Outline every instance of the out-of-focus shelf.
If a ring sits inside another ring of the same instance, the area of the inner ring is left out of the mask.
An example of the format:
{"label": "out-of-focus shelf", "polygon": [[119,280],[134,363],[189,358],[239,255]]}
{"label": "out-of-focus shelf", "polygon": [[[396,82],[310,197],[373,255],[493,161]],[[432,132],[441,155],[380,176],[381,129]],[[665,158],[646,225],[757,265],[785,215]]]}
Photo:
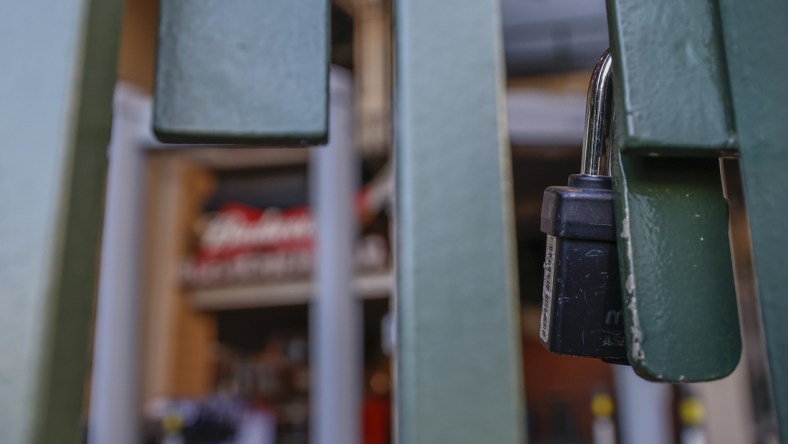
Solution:
{"label": "out-of-focus shelf", "polygon": [[[259,308],[273,306],[304,304],[310,302],[314,295],[314,282],[308,278],[303,280],[250,285],[221,287],[188,291],[187,295],[196,309],[211,311]],[[383,298],[391,294],[394,282],[393,272],[389,271],[361,274],[354,279],[354,285],[355,295],[361,299]]]}

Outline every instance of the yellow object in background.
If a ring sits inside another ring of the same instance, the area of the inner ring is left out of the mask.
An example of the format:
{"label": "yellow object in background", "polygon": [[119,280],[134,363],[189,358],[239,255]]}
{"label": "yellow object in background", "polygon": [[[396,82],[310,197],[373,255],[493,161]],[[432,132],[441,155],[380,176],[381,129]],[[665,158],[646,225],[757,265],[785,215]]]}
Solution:
{"label": "yellow object in background", "polygon": [[613,414],[615,409],[613,400],[611,396],[607,393],[598,393],[593,396],[591,402],[591,411],[595,417],[611,417]]}
{"label": "yellow object in background", "polygon": [[163,430],[168,434],[179,432],[183,427],[183,421],[180,415],[176,413],[168,413],[162,418],[161,423]]}
{"label": "yellow object in background", "polygon": [[681,422],[685,425],[698,425],[702,423],[705,417],[705,409],[699,399],[692,397],[681,400],[679,411]]}

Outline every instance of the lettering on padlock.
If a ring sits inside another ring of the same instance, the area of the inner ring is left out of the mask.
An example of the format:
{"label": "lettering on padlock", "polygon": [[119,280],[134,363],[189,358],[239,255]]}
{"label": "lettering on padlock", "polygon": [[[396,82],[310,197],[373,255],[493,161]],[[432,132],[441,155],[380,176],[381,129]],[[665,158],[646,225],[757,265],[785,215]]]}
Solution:
{"label": "lettering on padlock", "polygon": [[543,299],[540,328],[540,339],[544,342],[548,341],[548,334],[550,327],[550,317],[552,309],[552,291],[554,271],[554,262],[556,237],[548,235],[544,268]]}
{"label": "lettering on padlock", "polygon": [[606,325],[617,326],[621,325],[622,310],[609,310],[606,319]]}
{"label": "lettering on padlock", "polygon": [[600,358],[612,362],[625,362],[627,356],[625,342],[612,190],[612,180],[607,174],[609,170],[609,146],[611,107],[611,56],[606,51],[594,71],[589,88],[581,173],[570,176],[567,186],[550,187],[545,191],[542,209],[541,229],[547,236],[544,269],[543,298],[539,339],[551,352],[575,356]]}

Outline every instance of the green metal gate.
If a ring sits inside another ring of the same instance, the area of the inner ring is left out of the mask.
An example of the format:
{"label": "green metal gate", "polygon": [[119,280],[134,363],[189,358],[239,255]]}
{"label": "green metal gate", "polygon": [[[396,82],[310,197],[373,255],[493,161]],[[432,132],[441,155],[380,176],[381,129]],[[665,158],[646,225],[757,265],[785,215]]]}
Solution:
{"label": "green metal gate", "polygon": [[[780,327],[788,313],[788,234],[784,222],[788,215],[788,147],[788,3],[776,0],[710,0],[682,4],[666,1],[608,0],[617,89],[617,187],[620,232],[632,253],[622,263],[622,275],[632,279],[628,288],[630,338],[646,351],[632,357],[636,370],[657,380],[688,381],[724,376],[738,362],[738,330],[732,280],[715,272],[730,266],[726,242],[710,242],[722,232],[694,218],[724,221],[718,156],[739,156],[754,262],[781,439],[788,443],[788,336]],[[519,443],[524,438],[511,182],[504,105],[504,80],[499,4],[494,0],[396,0],[396,44],[395,129],[398,188],[398,291],[397,434],[401,443]],[[97,270],[102,201],[122,3],[118,0],[54,0],[39,2],[7,2],[0,7],[0,134],[4,143],[0,165],[0,351],[0,434],[4,443],[77,443],[80,438],[79,422]],[[646,211],[691,212],[678,190],[704,211],[677,218],[645,220]],[[667,236],[683,238],[697,257],[679,256],[664,260],[676,247],[662,243]],[[686,362],[700,352],[711,356],[684,372],[674,371],[673,362]],[[693,262],[709,265],[689,279],[682,275]],[[694,337],[689,326],[700,326],[715,334]]]}

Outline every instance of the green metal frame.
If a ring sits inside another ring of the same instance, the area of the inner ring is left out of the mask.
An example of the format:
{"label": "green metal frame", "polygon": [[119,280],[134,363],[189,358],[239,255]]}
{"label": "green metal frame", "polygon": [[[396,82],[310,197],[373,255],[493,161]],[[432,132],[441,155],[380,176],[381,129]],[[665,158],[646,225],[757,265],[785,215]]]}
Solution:
{"label": "green metal frame", "polygon": [[[782,55],[788,53],[788,4],[779,0],[759,0],[748,2],[732,0],[712,0],[692,2],[609,0],[612,42],[619,54],[620,72],[617,82],[624,90],[618,100],[623,128],[620,149],[626,153],[703,156],[739,150],[757,282],[781,441],[788,441],[788,339],[781,327],[788,312],[788,300],[783,294],[788,286],[788,276],[784,269],[788,261],[788,236],[784,228],[788,210],[782,194],[788,191],[787,159],[788,121],[788,59]],[[647,174],[662,181],[675,179],[676,168],[659,166],[659,160],[620,155],[618,162],[619,185],[629,188],[621,192],[621,210],[625,211],[628,196],[653,201],[654,196],[643,192],[643,165],[650,163]],[[704,310],[700,307],[692,313],[702,315],[703,322],[721,321],[727,330],[736,328],[728,309],[721,308],[709,295]],[[658,273],[672,279],[685,276],[686,272],[664,261],[648,261]],[[637,233],[630,230],[627,235],[640,240],[669,220],[647,220]],[[661,311],[655,309],[640,318],[656,322]],[[707,165],[705,177],[716,182],[714,165]],[[675,301],[663,300],[664,310],[676,310]],[[699,177],[681,179],[681,186],[688,187]],[[698,317],[683,316],[686,323],[698,323]],[[706,294],[706,282],[694,284]],[[690,235],[693,229],[688,225],[682,235]],[[703,201],[718,200],[716,193]],[[632,190],[632,184],[640,185],[640,192]]]}
{"label": "green metal frame", "polygon": [[607,0],[613,57],[615,109],[613,166],[614,190],[627,340],[631,364],[641,376],[657,381],[686,382],[720,379],[734,370],[742,352],[728,233],[728,216],[717,157],[722,153],[735,151],[729,93],[715,0],[688,2],[621,0]]}
{"label": "green metal frame", "polygon": [[[630,323],[640,329],[640,348],[655,338],[675,344],[696,344],[673,348],[653,346],[634,365],[647,375],[668,380],[694,380],[694,375],[655,373],[669,356],[701,378],[721,376],[738,359],[737,346],[720,350],[713,361],[691,361],[698,345],[737,344],[735,307],[731,307],[724,216],[716,159],[669,160],[633,155],[643,153],[712,157],[739,147],[763,321],[782,440],[788,439],[788,337],[781,328],[788,310],[786,209],[788,113],[788,4],[780,0],[719,0],[686,4],[610,0],[614,46],[620,52],[617,103],[623,122],[613,167],[617,185],[628,303],[639,298]],[[504,126],[502,55],[498,3],[493,0],[398,0],[397,5],[397,105],[399,337],[397,419],[401,443],[519,443],[524,441],[510,171]],[[0,310],[0,425],[4,443],[77,443],[79,430],[95,284],[111,101],[122,5],[118,0],[59,0],[42,3],[16,2],[0,6],[0,52],[8,62],[0,72],[0,132],[6,145],[0,165],[0,203],[7,209],[0,221],[0,305],[11,309]],[[671,323],[711,325],[724,337],[670,328]],[[638,46],[649,47],[662,55],[651,60]],[[669,92],[683,91],[682,102],[675,102]],[[658,114],[643,109],[649,100]],[[686,44],[699,37],[702,46]]]}
{"label": "green metal frame", "polygon": [[398,321],[396,414],[398,442],[411,444],[470,443],[518,444],[523,442],[523,411],[513,209],[510,158],[505,128],[504,79],[501,29],[498,0],[399,0],[396,5],[396,84],[397,248],[398,289],[395,303]]}
{"label": "green metal frame", "polygon": [[6,210],[0,221],[0,350],[0,427],[3,443],[81,443],[81,425],[96,281],[107,151],[111,119],[111,104],[123,2],[115,0],[55,0],[43,2],[9,2],[0,7],[0,53],[7,62],[0,72],[0,131],[5,145],[0,163],[0,201]]}
{"label": "green metal frame", "polygon": [[785,227],[788,216],[788,173],[788,69],[788,3],[781,0],[754,0],[745,2],[734,0],[719,0],[725,45],[744,185],[745,201],[749,222],[756,277],[781,441],[788,442],[788,337],[784,328],[788,311],[788,272],[788,232]]}
{"label": "green metal frame", "polygon": [[[688,242],[701,236],[708,242],[710,230],[693,227],[692,221],[667,221],[655,212],[650,220],[646,210],[670,201],[664,189],[661,193],[654,182],[672,181],[695,197],[699,182],[706,182],[703,209],[719,199],[716,192],[708,194],[718,179],[715,165],[700,167],[703,176],[680,178],[687,161],[676,159],[673,167],[658,159],[636,158],[631,154],[716,157],[719,153],[739,152],[741,162],[760,303],[782,441],[788,441],[788,341],[780,326],[788,312],[788,299],[782,297],[788,282],[784,268],[788,260],[788,239],[784,226],[788,210],[780,194],[788,191],[786,144],[788,133],[788,59],[779,55],[788,53],[788,4],[778,0],[743,2],[732,0],[711,0],[695,2],[608,0],[613,48],[617,54],[618,116],[620,120],[619,151],[615,172],[620,190],[618,211],[622,222],[634,205],[642,204],[640,227],[622,225],[622,234],[657,248],[670,236],[664,229],[674,223]],[[664,319],[674,318],[686,324],[705,323],[723,335],[717,342],[702,334],[701,343],[739,342],[730,333],[736,328],[729,296],[720,306],[720,287],[729,294],[725,261],[720,261],[720,272],[695,275],[710,278],[687,285],[697,306],[692,316],[678,314],[689,302],[670,299],[656,287],[655,305],[638,318],[663,327],[662,339],[685,331],[667,327]],[[634,248],[633,255],[644,254],[641,273],[649,281],[673,284],[674,280],[684,281],[689,268],[676,266],[655,248],[652,261],[645,258],[647,251]],[[738,353],[732,348],[714,356],[730,365]],[[694,347],[672,348],[673,354],[683,358]],[[714,224],[718,244],[724,242],[719,222]],[[695,251],[699,243],[687,243],[684,251]],[[633,271],[632,257],[624,257],[625,266]],[[723,275],[724,285],[716,280]]]}

